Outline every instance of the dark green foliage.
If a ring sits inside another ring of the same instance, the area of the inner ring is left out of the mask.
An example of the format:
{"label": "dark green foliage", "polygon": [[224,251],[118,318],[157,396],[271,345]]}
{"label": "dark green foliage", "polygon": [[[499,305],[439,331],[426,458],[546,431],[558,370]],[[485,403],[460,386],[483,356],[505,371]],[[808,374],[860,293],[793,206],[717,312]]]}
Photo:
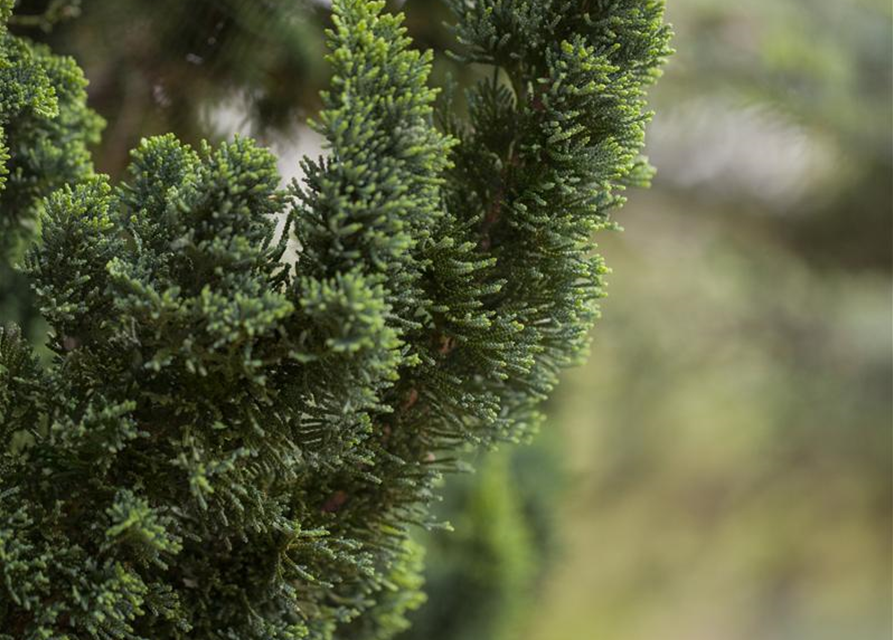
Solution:
{"label": "dark green foliage", "polygon": [[557,501],[554,478],[555,471],[538,441],[536,446],[494,453],[479,462],[477,473],[449,478],[445,491],[445,501],[436,509],[437,515],[449,519],[455,530],[432,532],[422,537],[426,551],[425,589],[428,603],[411,616],[412,626],[399,640],[462,640],[466,639],[511,640],[522,636],[522,629],[536,612],[532,606],[542,569],[550,554],[550,541],[539,534],[542,528],[552,524],[543,520]]}
{"label": "dark green foliage", "polygon": [[519,331],[510,339],[514,347],[511,376],[494,390],[501,399],[501,417],[522,427],[537,420],[535,407],[554,386],[559,369],[576,361],[586,345],[588,330],[595,315],[595,300],[602,295],[603,263],[590,252],[591,233],[610,224],[606,214],[623,201],[616,193],[628,184],[642,184],[648,177],[647,165],[639,157],[646,119],[643,89],[656,76],[658,63],[667,52],[667,29],[660,22],[662,3],[633,1],[512,3],[499,0],[471,3],[456,1],[452,3],[458,16],[457,39],[467,47],[462,62],[496,65],[491,80],[480,83],[469,95],[471,124],[450,120],[447,128],[461,140],[447,190],[449,209],[476,231],[480,248],[495,259],[495,267],[486,274],[490,281],[507,283],[482,301],[504,321],[510,318]]}
{"label": "dark green foliage", "polygon": [[29,332],[37,321],[30,306],[26,283],[12,268],[32,234],[42,199],[61,186],[84,178],[93,172],[87,145],[98,141],[102,120],[85,106],[86,82],[79,68],[72,59],[53,55],[47,48],[9,34],[5,27],[12,10],[12,0],[1,0],[0,5],[0,301],[0,320],[15,319]]}
{"label": "dark green foliage", "polygon": [[[559,370],[580,358],[605,269],[592,255],[590,237],[620,200],[615,191],[648,175],[639,155],[645,119],[642,92],[667,52],[658,2],[454,3],[467,61],[493,65],[493,77],[469,93],[470,121],[444,116],[444,132],[434,128],[434,91],[426,87],[432,57],[412,50],[399,18],[382,13],[383,1],[337,1],[330,37],[334,78],[316,127],[327,141],[327,158],[305,162],[306,186],[282,192],[272,155],[247,139],[195,150],[169,135],[145,140],[132,154],[128,180],[117,186],[91,172],[83,156],[76,165],[28,164],[23,185],[63,184],[40,204],[40,241],[27,253],[26,272],[51,331],[52,364],[40,369],[14,330],[0,333],[0,626],[9,638],[184,639],[389,638],[407,626],[404,613],[420,604],[419,551],[408,537],[412,524],[427,524],[436,482],[466,444],[483,445],[530,434]],[[79,120],[48,110],[42,116],[87,138],[94,133],[80,94],[72,94]],[[292,230],[300,250],[293,265],[283,259]],[[287,214],[291,228],[276,239],[274,214]],[[22,130],[6,129],[14,164]],[[5,194],[26,193],[11,179]],[[49,78],[62,86],[75,72]],[[34,205],[16,204],[16,215]]]}
{"label": "dark green foliage", "polygon": [[0,170],[0,247],[7,256],[22,231],[21,227],[33,222],[41,199],[60,186],[78,180],[92,172],[87,144],[98,141],[102,123],[96,115],[85,107],[86,83],[80,70],[72,59],[54,55],[47,49],[6,33],[5,24],[11,10],[9,0],[3,2],[3,26],[0,31],[0,156],[3,160]]}

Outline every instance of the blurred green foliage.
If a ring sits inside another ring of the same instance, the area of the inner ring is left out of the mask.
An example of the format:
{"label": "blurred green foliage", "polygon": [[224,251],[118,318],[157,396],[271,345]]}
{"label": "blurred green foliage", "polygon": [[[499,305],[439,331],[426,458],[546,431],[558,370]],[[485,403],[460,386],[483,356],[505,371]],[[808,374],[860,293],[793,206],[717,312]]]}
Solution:
{"label": "blurred green foliage", "polygon": [[[32,37],[49,41],[55,51],[74,55],[90,80],[90,104],[110,122],[97,153],[97,168],[117,176],[127,164],[128,153],[142,137],[174,131],[182,141],[194,144],[213,133],[208,112],[229,101],[236,103],[256,136],[266,136],[272,131],[287,131],[320,108],[319,91],[328,81],[323,32],[329,13],[310,0],[152,0],[87,0],[80,3],[78,19],[56,25],[49,31],[25,27],[18,29]],[[52,0],[20,0],[18,13],[39,15],[52,5]]]}
{"label": "blurred green foliage", "polygon": [[434,537],[427,545],[428,557],[426,591],[430,602],[423,613],[417,613],[415,625],[401,637],[421,640],[431,638],[491,638],[495,640],[507,640],[517,636],[516,622],[533,566],[533,544],[526,526],[519,495],[512,484],[508,456],[495,454],[483,466],[481,472],[474,477],[452,483],[445,511],[454,517],[455,530]]}
{"label": "blurred green foliage", "polygon": [[[667,7],[679,49],[653,101],[658,114],[659,174],[651,194],[637,194],[619,220],[628,231],[602,241],[602,249],[615,274],[590,365],[567,376],[554,421],[565,437],[571,489],[556,507],[563,513],[564,557],[549,579],[527,640],[616,639],[817,640],[847,638],[878,640],[891,637],[891,419],[893,415],[893,305],[890,268],[891,234],[893,8],[885,1],[760,0],[744,4],[678,0]],[[706,181],[673,179],[694,161],[687,151],[727,159],[748,156],[771,162],[773,149],[799,139],[805,152],[820,155],[828,171],[800,176],[794,194],[748,193],[710,174]],[[701,133],[683,128],[691,122],[755,125],[760,137],[726,134],[694,141],[684,149],[673,144]],[[730,140],[741,145],[730,149],[709,146]],[[779,136],[773,148],[759,146]]]}
{"label": "blurred green foliage", "polygon": [[553,434],[543,433],[529,446],[493,452],[475,462],[476,474],[447,478],[447,491],[438,515],[453,526],[450,530],[437,530],[422,537],[426,553],[426,592],[429,604],[410,616],[413,625],[399,640],[461,640],[466,639],[511,640],[521,637],[530,619],[538,585],[547,574],[558,548],[555,498],[565,490],[560,447]]}
{"label": "blurred green foliage", "polygon": [[[890,239],[890,213],[893,208],[893,143],[893,106],[890,101],[893,84],[893,5],[886,0],[753,0],[745,4],[723,3],[710,0],[678,0],[669,4],[668,14],[677,32],[678,52],[653,100],[658,111],[691,109],[694,104],[713,99],[714,116],[731,105],[740,109],[757,108],[768,112],[783,124],[797,128],[817,147],[823,147],[832,165],[827,175],[807,186],[807,195],[770,221],[768,231],[821,268],[871,269],[889,271],[893,265],[893,246]],[[752,204],[735,191],[724,204],[745,212]]]}
{"label": "blurred green foliage", "polygon": [[890,290],[888,276],[817,272],[782,246],[717,217],[713,209],[676,208],[666,196],[655,194],[632,205],[624,217],[627,231],[601,247],[615,269],[614,294],[606,304],[595,347],[598,357],[568,378],[556,402],[573,487],[559,506],[566,545],[561,562],[540,601],[535,626],[525,640],[568,640],[580,638],[637,640],[693,638],[814,640],[848,638],[879,640],[890,636],[891,385]]}

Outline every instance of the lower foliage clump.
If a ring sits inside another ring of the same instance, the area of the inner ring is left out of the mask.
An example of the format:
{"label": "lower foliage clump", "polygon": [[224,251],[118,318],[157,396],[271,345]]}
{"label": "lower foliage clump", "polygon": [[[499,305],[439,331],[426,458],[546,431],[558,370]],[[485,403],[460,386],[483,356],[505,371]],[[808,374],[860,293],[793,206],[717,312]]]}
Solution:
{"label": "lower foliage clump", "polygon": [[[643,94],[668,50],[659,1],[454,2],[465,60],[494,69],[468,96],[468,119],[445,112],[435,128],[434,91],[427,86],[432,56],[414,51],[399,18],[383,12],[383,1],[336,1],[330,41],[334,79],[315,127],[327,139],[327,157],[304,163],[305,185],[282,190],[274,156],[248,139],[193,149],[169,135],[145,140],[132,154],[129,177],[118,186],[93,173],[86,151],[101,123],[84,105],[84,81],[74,65],[3,31],[0,57],[1,223],[25,239],[34,220],[38,236],[21,264],[50,330],[51,363],[41,364],[16,328],[0,329],[0,639],[388,639],[407,625],[404,614],[421,603],[421,552],[408,536],[412,525],[431,525],[428,508],[441,474],[454,469],[457,450],[520,438],[537,427],[538,405],[554,386],[559,370],[580,358],[601,292],[604,265],[591,254],[591,232],[606,226],[620,188],[646,180],[648,168],[639,155],[646,118]],[[292,236],[300,247],[293,265],[283,258]],[[277,238],[275,217],[286,216],[290,226]],[[0,0],[2,19],[10,17],[11,0]]]}

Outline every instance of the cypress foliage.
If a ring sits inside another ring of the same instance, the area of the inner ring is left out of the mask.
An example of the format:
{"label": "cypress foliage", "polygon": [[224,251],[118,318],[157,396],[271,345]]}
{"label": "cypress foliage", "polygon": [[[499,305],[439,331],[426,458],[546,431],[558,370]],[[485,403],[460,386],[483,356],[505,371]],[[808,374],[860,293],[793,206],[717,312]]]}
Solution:
{"label": "cypress foliage", "polygon": [[[604,226],[623,186],[644,182],[649,170],[639,156],[645,120],[643,93],[668,50],[659,1],[453,2],[465,62],[492,66],[493,76],[468,93],[469,120],[441,112],[442,129],[435,128],[434,91],[426,86],[432,57],[413,50],[400,21],[375,0],[336,1],[330,40],[334,78],[315,128],[327,139],[328,157],[305,161],[306,184],[280,191],[274,156],[248,139],[194,149],[169,136],[147,139],[133,152],[128,181],[116,186],[92,173],[82,145],[94,138],[99,123],[83,105],[83,82],[72,64],[5,35],[1,70],[23,68],[24,53],[66,73],[46,74],[31,102],[58,106],[29,110],[38,125],[16,126],[21,81],[0,81],[0,97],[7,152],[3,216],[16,222],[38,213],[41,232],[24,265],[50,330],[51,365],[40,366],[15,328],[0,331],[0,639],[386,639],[406,627],[405,612],[420,603],[420,551],[407,537],[412,525],[428,525],[435,484],[460,448],[517,439],[530,433],[560,369],[580,357],[601,291],[602,262],[591,256],[591,233]],[[71,147],[59,157],[31,141],[35,128]],[[282,259],[292,232],[301,248],[293,265]],[[290,228],[277,240],[273,216],[286,213]]]}
{"label": "cypress foliage", "polygon": [[80,180],[93,171],[87,145],[97,141],[104,122],[85,106],[85,79],[75,62],[69,58],[53,55],[47,48],[9,34],[6,25],[12,10],[12,1],[4,0],[0,4],[0,317],[15,318],[27,331],[35,321],[26,296],[27,282],[12,268],[32,236],[42,199],[62,185]]}
{"label": "cypress foliage", "polygon": [[36,217],[42,199],[61,186],[78,181],[93,171],[87,145],[98,141],[102,125],[101,119],[86,107],[86,82],[80,69],[72,59],[52,54],[46,47],[32,44],[7,32],[6,26],[12,11],[12,0],[3,0],[0,4],[0,161],[0,248],[4,257],[8,256]]}

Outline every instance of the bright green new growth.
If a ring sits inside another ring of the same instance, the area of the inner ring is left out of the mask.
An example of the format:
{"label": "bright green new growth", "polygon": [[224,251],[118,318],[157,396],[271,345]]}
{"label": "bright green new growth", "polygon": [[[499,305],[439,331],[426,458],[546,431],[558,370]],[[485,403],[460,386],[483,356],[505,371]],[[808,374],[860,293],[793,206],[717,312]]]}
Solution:
{"label": "bright green new growth", "polygon": [[[335,77],[316,127],[327,139],[327,158],[305,162],[306,186],[280,192],[274,157],[247,139],[195,151],[169,136],[146,140],[133,154],[129,181],[115,188],[79,160],[80,172],[27,163],[1,195],[19,199],[14,185],[60,181],[41,209],[41,239],[29,252],[25,267],[51,330],[52,365],[40,367],[14,329],[0,333],[0,639],[386,639],[407,626],[403,614],[421,602],[419,550],[407,539],[412,524],[428,525],[435,483],[461,447],[520,437],[530,432],[560,369],[579,359],[594,315],[604,267],[591,253],[591,235],[620,201],[613,192],[648,176],[640,155],[645,120],[643,92],[668,50],[659,1],[454,2],[465,60],[492,66],[492,78],[470,91],[468,122],[444,113],[443,133],[434,128],[434,92],[426,86],[432,57],[413,51],[398,17],[382,14],[383,1],[336,1],[330,43]],[[95,134],[80,95],[77,117],[32,125],[40,130],[73,129],[80,144]],[[10,123],[16,83],[0,79],[0,122]],[[30,214],[37,188],[27,203],[3,205],[15,220]],[[294,266],[282,260],[292,230],[301,248]],[[14,159],[26,133],[10,126],[5,135]],[[272,214],[287,212],[291,228],[277,241]],[[27,45],[4,36],[4,61]]]}

